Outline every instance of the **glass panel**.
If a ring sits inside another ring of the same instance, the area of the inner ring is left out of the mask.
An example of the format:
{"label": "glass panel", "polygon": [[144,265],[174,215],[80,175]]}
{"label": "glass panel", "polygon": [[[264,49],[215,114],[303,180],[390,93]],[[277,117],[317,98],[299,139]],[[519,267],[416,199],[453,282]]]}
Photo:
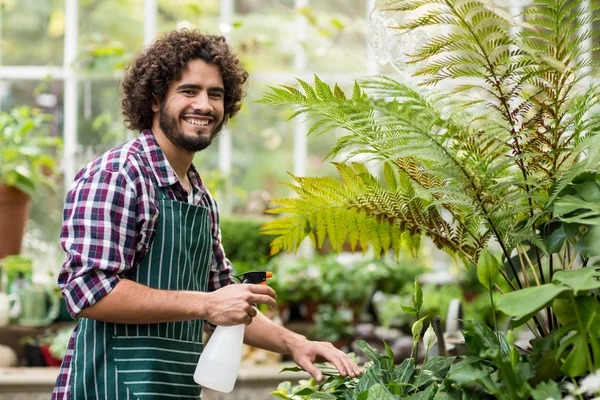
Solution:
{"label": "glass panel", "polygon": [[65,19],[64,0],[5,0],[0,2],[0,17],[1,21],[0,44],[0,65],[24,65],[57,66],[62,65],[64,50],[64,25]]}
{"label": "glass panel", "polygon": [[79,38],[80,48],[76,65],[79,70],[99,74],[111,74],[121,69],[133,55],[139,53],[143,49],[144,15],[143,0],[79,0]]}
{"label": "glass panel", "polygon": [[310,6],[300,11],[308,20],[308,35],[305,47],[308,53],[308,63],[307,70],[313,72],[329,72],[362,73],[367,72],[367,53],[366,40],[367,27],[366,22],[367,7],[366,0],[331,0],[333,1],[321,2],[313,1]]}
{"label": "glass panel", "polygon": [[291,181],[287,173],[293,171],[294,122],[285,122],[290,113],[284,108],[267,106],[254,102],[266,92],[266,87],[263,83],[253,82],[248,90],[248,94],[242,109],[230,123],[229,127],[233,141],[233,193],[236,193],[236,201],[232,203],[234,211],[243,206],[243,201],[250,193],[260,190],[268,192],[272,199],[289,195],[289,189],[278,183]]}
{"label": "glass panel", "polygon": [[261,1],[238,1],[231,34],[233,45],[247,68],[251,71],[261,72],[284,71],[293,69],[296,30],[295,23],[296,14],[294,10],[292,1],[269,2]]}
{"label": "glass panel", "polygon": [[158,7],[157,28],[158,32],[164,32],[185,27],[192,28],[196,28],[206,33],[219,34],[220,10],[220,1],[216,0],[206,0],[202,1],[194,0],[181,0],[177,1],[167,0],[158,0]]}
{"label": "glass panel", "polygon": [[113,147],[121,144],[128,140],[127,131],[123,124],[120,105],[119,84],[117,80],[112,79],[100,80],[83,80],[79,85],[78,140],[79,145],[76,164],[77,171],[83,167],[91,160]]}
{"label": "glass panel", "polygon": [[[60,170],[55,177],[53,186],[39,186],[32,199],[30,214],[22,250],[24,254],[34,259],[36,271],[43,275],[47,275],[46,271],[55,272],[64,256],[60,248],[59,238],[62,221],[62,213],[64,198],[64,190]],[[21,106],[35,107],[51,116],[49,123],[43,126],[43,133],[53,137],[62,137],[63,131],[63,81],[9,80],[11,81],[0,81],[1,111],[10,112],[13,108]]]}

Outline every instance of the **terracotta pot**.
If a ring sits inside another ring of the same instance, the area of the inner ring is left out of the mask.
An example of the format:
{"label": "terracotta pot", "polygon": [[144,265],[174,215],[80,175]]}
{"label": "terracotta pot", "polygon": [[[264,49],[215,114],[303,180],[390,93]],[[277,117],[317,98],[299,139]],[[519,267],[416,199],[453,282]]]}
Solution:
{"label": "terracotta pot", "polygon": [[0,259],[8,255],[13,255],[20,254],[23,236],[25,232],[26,224],[29,218],[31,199],[27,194],[20,190],[10,186],[4,185],[0,185]]}

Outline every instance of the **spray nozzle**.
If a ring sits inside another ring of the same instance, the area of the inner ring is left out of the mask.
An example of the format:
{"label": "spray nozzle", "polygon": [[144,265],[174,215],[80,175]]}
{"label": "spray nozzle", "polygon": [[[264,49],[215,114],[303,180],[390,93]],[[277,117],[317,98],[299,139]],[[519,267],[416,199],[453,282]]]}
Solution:
{"label": "spray nozzle", "polygon": [[262,284],[267,285],[267,278],[272,278],[272,272],[264,272],[254,271],[252,272],[247,272],[242,274],[234,275],[232,276],[241,283]]}

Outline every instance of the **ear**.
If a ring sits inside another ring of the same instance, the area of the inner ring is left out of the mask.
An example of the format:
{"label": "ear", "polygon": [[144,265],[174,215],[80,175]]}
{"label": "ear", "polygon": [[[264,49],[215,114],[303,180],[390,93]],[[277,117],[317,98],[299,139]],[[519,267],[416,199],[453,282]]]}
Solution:
{"label": "ear", "polygon": [[156,96],[157,95],[152,94],[154,101],[153,99],[152,108],[153,112],[158,112],[160,108],[159,102]]}

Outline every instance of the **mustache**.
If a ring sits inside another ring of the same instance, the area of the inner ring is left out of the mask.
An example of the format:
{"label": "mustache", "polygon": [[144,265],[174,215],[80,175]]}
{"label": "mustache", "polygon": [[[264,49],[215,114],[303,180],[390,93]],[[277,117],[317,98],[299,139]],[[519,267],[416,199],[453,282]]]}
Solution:
{"label": "mustache", "polygon": [[207,112],[196,111],[198,110],[189,112],[184,112],[180,115],[182,116],[187,115],[191,115],[207,117],[215,118],[215,117],[212,112],[209,111]]}

